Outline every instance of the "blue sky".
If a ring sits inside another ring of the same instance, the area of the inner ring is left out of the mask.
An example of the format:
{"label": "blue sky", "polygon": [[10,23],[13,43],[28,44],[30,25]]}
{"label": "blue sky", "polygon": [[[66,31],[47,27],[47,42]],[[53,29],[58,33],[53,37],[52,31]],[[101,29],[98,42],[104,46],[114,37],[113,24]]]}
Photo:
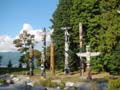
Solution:
{"label": "blue sky", "polygon": [[50,20],[52,17],[52,15],[57,7],[58,1],[59,0],[0,0],[0,35],[9,35],[7,36],[15,37],[20,31],[24,23],[28,23],[35,29],[46,27],[46,29],[50,29],[48,28],[53,24],[50,21]]}
{"label": "blue sky", "polygon": [[[0,0],[0,52],[3,51],[12,51],[16,50],[14,43],[13,45],[13,40],[17,37],[24,28],[27,29],[32,29],[27,31],[31,33],[34,33],[37,39],[39,39],[40,36],[36,34],[38,33],[37,30],[39,31],[40,30],[45,27],[49,32],[52,24],[50,20],[51,19],[53,14],[57,7],[59,0]],[[48,32],[47,42],[50,42],[50,33]]]}

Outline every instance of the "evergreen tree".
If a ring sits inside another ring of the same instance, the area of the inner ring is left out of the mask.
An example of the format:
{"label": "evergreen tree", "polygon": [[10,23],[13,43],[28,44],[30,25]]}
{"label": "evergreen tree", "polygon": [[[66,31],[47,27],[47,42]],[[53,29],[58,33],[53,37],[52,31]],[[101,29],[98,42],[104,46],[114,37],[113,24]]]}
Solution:
{"label": "evergreen tree", "polygon": [[22,65],[21,61],[20,63],[19,61],[19,68],[23,68]]}
{"label": "evergreen tree", "polygon": [[107,67],[110,73],[116,74],[120,74],[120,62],[119,64],[120,60],[120,57],[119,59],[120,53],[120,40],[114,50],[113,52],[112,50],[112,55],[110,57],[110,61],[109,59]]}
{"label": "evergreen tree", "polygon": [[[102,70],[109,71],[108,66],[109,62],[111,58],[111,54],[113,54],[112,52],[116,46],[119,40],[120,35],[120,31],[119,29],[120,25],[119,20],[120,22],[120,18],[117,12],[116,11],[120,9],[120,5],[119,7],[120,1],[118,0],[100,0],[73,0],[73,6],[71,12],[71,23],[73,26],[73,30],[77,33],[72,33],[72,38],[74,38],[76,37],[75,41],[79,43],[79,38],[77,37],[79,32],[78,27],[79,22],[82,22],[83,26],[83,47],[87,46],[85,45],[90,45],[91,47],[91,51],[99,51],[101,52],[101,56],[96,58],[92,58],[92,65],[94,69],[98,69],[98,71]],[[84,48],[83,48],[84,50],[86,49]],[[79,48],[78,46],[77,48]]]}
{"label": "evergreen tree", "polygon": [[91,46],[91,51],[100,51],[101,53],[102,54],[98,57],[95,57],[91,58],[91,61],[93,69],[100,71],[104,70],[109,72],[114,71],[116,72],[117,69],[119,69],[119,61],[118,57],[119,53],[119,49],[120,31],[120,13],[117,11],[120,11],[120,0],[59,0],[59,3],[57,8],[53,15],[53,19],[51,20],[53,24],[52,28],[54,28],[54,32],[52,37],[54,41],[55,45],[55,56],[56,64],[58,68],[63,68],[64,62],[64,33],[61,29],[61,27],[66,26],[71,26],[73,30],[69,31],[70,35],[70,68],[73,68],[71,69],[76,70],[79,64],[79,59],[76,55],[77,52],[79,52],[79,23],[81,22],[83,25],[83,51],[85,51],[86,44]]}
{"label": "evergreen tree", "polygon": [[11,68],[12,67],[12,63],[10,59],[8,63],[8,68]]}
{"label": "evergreen tree", "polygon": [[53,15],[53,19],[51,19],[51,20],[53,24],[52,28],[54,28],[54,31],[52,37],[55,44],[55,62],[56,66],[54,66],[58,69],[59,68],[63,69],[64,67],[64,32],[65,31],[61,30],[61,26],[62,27],[70,26],[70,12],[71,4],[72,6],[71,0],[59,0],[59,2],[58,6]]}
{"label": "evergreen tree", "polygon": [[2,60],[2,56],[0,56],[0,65],[1,67]]}
{"label": "evergreen tree", "polygon": [[[97,45],[94,44],[96,43],[91,43],[94,42],[98,42],[99,40],[97,39],[98,35],[97,36],[99,26],[97,22],[99,13],[100,13],[99,10],[99,6],[98,8],[99,2],[100,1],[92,0],[73,0],[73,5],[71,10],[70,21],[70,22],[73,27],[73,29],[71,35],[71,47],[74,54],[77,54],[75,53],[79,52],[79,47],[80,49],[79,45],[80,41],[79,43],[79,23],[82,23],[83,25],[83,52],[85,52],[85,49],[86,45],[90,45],[93,50],[96,49],[97,51]],[[74,59],[76,62],[77,63],[79,64],[79,58],[77,58],[77,61],[76,58],[77,56],[74,55]],[[92,40],[92,42],[90,41]]]}
{"label": "evergreen tree", "polygon": [[112,53],[115,51],[116,52],[115,48],[117,47],[120,39],[120,16],[117,12],[117,10],[120,10],[120,1],[118,0],[101,0],[100,5],[99,3],[100,13],[99,17],[98,22],[100,26],[99,33],[99,42],[96,43],[100,46],[98,47],[100,52],[101,52],[101,58],[97,59],[98,60],[97,62],[99,63],[94,62],[96,63],[97,66],[98,63],[101,64],[101,67],[106,71],[111,72],[111,69],[110,68],[116,67],[114,66],[116,65],[112,64],[111,60],[116,62],[118,63],[118,62],[117,58],[115,61],[115,59],[113,60],[111,57],[111,55],[115,56],[117,55],[113,55],[116,53]]}

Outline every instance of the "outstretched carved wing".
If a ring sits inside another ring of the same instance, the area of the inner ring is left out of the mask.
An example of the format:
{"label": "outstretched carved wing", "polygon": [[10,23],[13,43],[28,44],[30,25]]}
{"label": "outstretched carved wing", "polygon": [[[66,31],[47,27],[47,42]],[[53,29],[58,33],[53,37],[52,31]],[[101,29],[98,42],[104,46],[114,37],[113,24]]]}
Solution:
{"label": "outstretched carved wing", "polygon": [[77,56],[81,57],[79,56],[83,57],[92,56],[96,56],[100,55],[100,52],[91,52],[93,53],[89,52],[90,53],[84,52],[86,53],[77,53]]}
{"label": "outstretched carved wing", "polygon": [[90,53],[90,56],[96,56],[100,55],[100,52],[94,52]]}
{"label": "outstretched carved wing", "polygon": [[84,57],[85,57],[89,54],[85,53],[77,53],[77,56],[81,57],[79,56]]}

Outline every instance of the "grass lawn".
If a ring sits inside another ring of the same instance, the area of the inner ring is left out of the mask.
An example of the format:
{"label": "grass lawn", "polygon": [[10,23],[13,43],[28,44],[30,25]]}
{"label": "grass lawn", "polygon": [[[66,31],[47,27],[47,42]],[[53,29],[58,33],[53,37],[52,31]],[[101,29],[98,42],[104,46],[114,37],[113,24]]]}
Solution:
{"label": "grass lawn", "polygon": [[[86,79],[87,73],[85,72],[83,77],[80,77],[80,75],[79,71],[75,71],[70,73],[71,74],[65,75],[64,72],[61,70],[59,70],[55,71],[55,75],[51,75],[49,70],[47,70],[46,73],[46,79],[56,80],[60,80],[65,82],[69,82],[67,81],[72,82],[83,82],[84,80],[84,82],[88,80]],[[92,74],[92,76],[93,80],[98,81],[105,80],[109,78],[110,76],[111,78],[111,75],[105,72],[102,72],[98,74]],[[34,70],[34,76],[30,76],[30,79],[34,81],[39,81],[41,77],[40,74],[40,70],[41,69],[37,68],[35,69]],[[25,70],[11,73],[9,74],[20,75],[25,75],[25,73],[29,71],[30,70],[27,70],[23,71]]]}
{"label": "grass lawn", "polygon": [[[81,78],[80,75],[79,71],[71,72],[71,73],[67,75],[63,74],[65,73],[61,71],[57,71],[56,70],[55,75],[51,75],[49,70],[47,70],[46,74],[46,78],[49,79],[50,78],[52,80],[60,80],[66,82],[87,82],[86,75],[87,75],[85,71],[83,78],[82,76]],[[93,80],[94,80],[97,81],[95,80],[99,81],[104,80],[110,77],[112,75],[107,74],[109,73],[103,72],[98,74],[93,74],[92,76]],[[39,69],[35,69],[34,71],[35,75],[30,77],[31,79],[36,81],[40,80],[41,76],[40,75],[40,70]]]}

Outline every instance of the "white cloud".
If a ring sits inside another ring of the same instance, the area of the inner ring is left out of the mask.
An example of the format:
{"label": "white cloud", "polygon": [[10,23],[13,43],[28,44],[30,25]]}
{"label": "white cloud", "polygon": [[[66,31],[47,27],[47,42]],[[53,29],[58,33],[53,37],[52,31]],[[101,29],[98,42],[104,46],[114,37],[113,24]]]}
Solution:
{"label": "white cloud", "polygon": [[[21,28],[20,34],[25,30],[26,31],[32,35],[35,35],[35,39],[36,41],[41,42],[42,41],[42,37],[43,33],[42,32],[43,30],[42,29],[38,29],[34,30],[30,24],[24,24],[22,30]],[[46,35],[46,41],[50,42],[48,41],[50,41],[51,30],[49,33],[47,30]]]}
{"label": "white cloud", "polygon": [[15,38],[12,38],[6,35],[0,35],[0,52],[14,51],[18,50],[14,47],[13,43],[13,39]]}
{"label": "white cloud", "polygon": [[[13,43],[13,40],[16,38],[19,38],[19,35],[18,36],[17,34],[15,38],[10,38],[12,37],[5,35],[0,35],[0,52],[11,51],[16,51],[17,50]],[[22,28],[23,29],[21,29],[19,34],[21,34],[23,31],[24,30],[25,30],[29,33],[33,35],[35,35],[35,41],[39,42],[40,43],[36,45],[37,50],[38,48],[41,49],[42,47],[42,29],[40,29],[34,30],[30,24],[24,24]],[[47,44],[51,43],[50,42],[50,37],[52,30],[48,32],[47,30],[46,35],[47,33],[46,38]]]}

